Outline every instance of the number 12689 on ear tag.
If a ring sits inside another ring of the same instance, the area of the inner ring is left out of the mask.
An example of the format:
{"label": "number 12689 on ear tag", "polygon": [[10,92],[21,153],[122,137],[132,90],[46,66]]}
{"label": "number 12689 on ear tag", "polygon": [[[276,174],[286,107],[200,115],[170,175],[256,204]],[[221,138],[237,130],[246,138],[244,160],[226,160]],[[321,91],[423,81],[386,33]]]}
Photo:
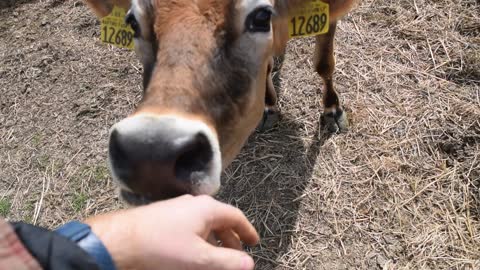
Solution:
{"label": "number 12689 on ear tag", "polygon": [[327,33],[329,29],[329,4],[323,2],[319,0],[309,0],[305,5],[295,9],[290,17],[289,26],[289,34],[290,38],[301,37],[306,37],[319,35]]}
{"label": "number 12689 on ear tag", "polygon": [[117,47],[121,48],[134,49],[134,32],[129,25],[125,24],[125,17],[126,13],[124,9],[114,6],[111,13],[101,19],[101,41],[104,43],[111,44]]}

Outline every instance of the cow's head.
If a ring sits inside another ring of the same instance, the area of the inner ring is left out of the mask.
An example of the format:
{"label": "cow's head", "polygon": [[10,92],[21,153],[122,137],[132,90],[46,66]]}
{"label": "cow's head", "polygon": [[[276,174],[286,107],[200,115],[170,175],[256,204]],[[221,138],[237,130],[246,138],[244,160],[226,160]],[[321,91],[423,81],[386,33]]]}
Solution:
{"label": "cow's head", "polygon": [[[276,51],[282,51],[287,41],[287,27],[282,17],[286,15],[289,8],[303,0],[133,0],[126,19],[135,31],[135,49],[144,67],[144,95],[134,114],[112,126],[109,145],[109,155],[111,170],[115,179],[121,184],[123,196],[132,203],[137,199],[159,200],[187,193],[196,194],[213,194],[220,188],[220,173],[235,157],[262,117],[264,111],[267,79],[270,60]],[[102,0],[86,0],[91,3],[97,3]],[[109,2],[116,0],[103,0]]]}

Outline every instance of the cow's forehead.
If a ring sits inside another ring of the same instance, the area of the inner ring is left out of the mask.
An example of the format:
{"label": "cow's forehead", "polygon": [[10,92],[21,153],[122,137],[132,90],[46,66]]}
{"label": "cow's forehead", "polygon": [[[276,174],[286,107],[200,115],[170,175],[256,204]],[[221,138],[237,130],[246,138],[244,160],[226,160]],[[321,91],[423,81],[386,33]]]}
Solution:
{"label": "cow's forehead", "polygon": [[224,5],[232,5],[234,6],[243,13],[247,13],[250,12],[257,7],[263,5],[273,5],[274,0],[182,0],[174,0],[176,1],[168,0],[132,0],[132,7],[139,10],[139,12],[147,12],[147,9],[151,8],[155,6],[155,2],[163,6],[174,5],[178,5],[183,3],[187,5],[195,5],[203,8],[218,7],[220,3]]}

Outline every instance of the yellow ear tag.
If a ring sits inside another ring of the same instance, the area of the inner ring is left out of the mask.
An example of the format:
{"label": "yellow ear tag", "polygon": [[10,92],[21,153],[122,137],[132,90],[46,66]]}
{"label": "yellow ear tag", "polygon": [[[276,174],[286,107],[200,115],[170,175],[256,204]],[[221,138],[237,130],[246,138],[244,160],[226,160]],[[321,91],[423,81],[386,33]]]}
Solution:
{"label": "yellow ear tag", "polygon": [[328,33],[329,27],[329,4],[323,2],[319,0],[311,0],[304,5],[293,11],[290,17],[289,26],[289,38],[302,37],[306,37],[319,35],[323,34]]}
{"label": "yellow ear tag", "polygon": [[120,48],[134,49],[134,32],[129,25],[128,26],[125,22],[126,11],[122,8],[114,6],[111,13],[101,19],[101,39],[102,43],[112,44],[113,45]]}

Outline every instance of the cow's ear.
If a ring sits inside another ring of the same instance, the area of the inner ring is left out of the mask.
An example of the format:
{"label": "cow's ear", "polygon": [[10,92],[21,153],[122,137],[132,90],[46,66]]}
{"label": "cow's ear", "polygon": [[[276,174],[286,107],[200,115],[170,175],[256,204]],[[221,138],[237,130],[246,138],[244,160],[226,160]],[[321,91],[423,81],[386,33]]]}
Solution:
{"label": "cow's ear", "polygon": [[[329,4],[330,18],[331,21],[336,21],[346,14],[352,9],[353,9],[356,4],[358,4],[359,0],[320,0],[323,2]],[[304,5],[313,0],[275,0],[275,8],[278,13],[282,16],[288,15],[289,11],[291,11],[300,6]]]}
{"label": "cow's ear", "polygon": [[[290,11],[294,10],[298,7],[304,5],[312,0],[275,0],[275,9],[277,12],[277,16],[273,22],[274,48],[276,55],[283,54],[285,50],[286,44],[289,38],[288,31],[288,26]],[[321,0],[326,3],[329,4],[330,22],[333,22],[338,20],[353,8],[360,0]]]}
{"label": "cow's ear", "polygon": [[273,35],[274,45],[273,43],[274,51],[275,56],[281,55],[285,53],[286,45],[289,39],[288,28],[289,10],[296,5],[301,4],[307,0],[275,0],[274,8],[276,11],[276,15],[272,23],[273,31]]}
{"label": "cow's ear", "polygon": [[114,6],[117,6],[126,10],[128,10],[129,9],[131,4],[131,0],[83,0],[90,9],[95,13],[97,17],[102,18],[110,14]]}

